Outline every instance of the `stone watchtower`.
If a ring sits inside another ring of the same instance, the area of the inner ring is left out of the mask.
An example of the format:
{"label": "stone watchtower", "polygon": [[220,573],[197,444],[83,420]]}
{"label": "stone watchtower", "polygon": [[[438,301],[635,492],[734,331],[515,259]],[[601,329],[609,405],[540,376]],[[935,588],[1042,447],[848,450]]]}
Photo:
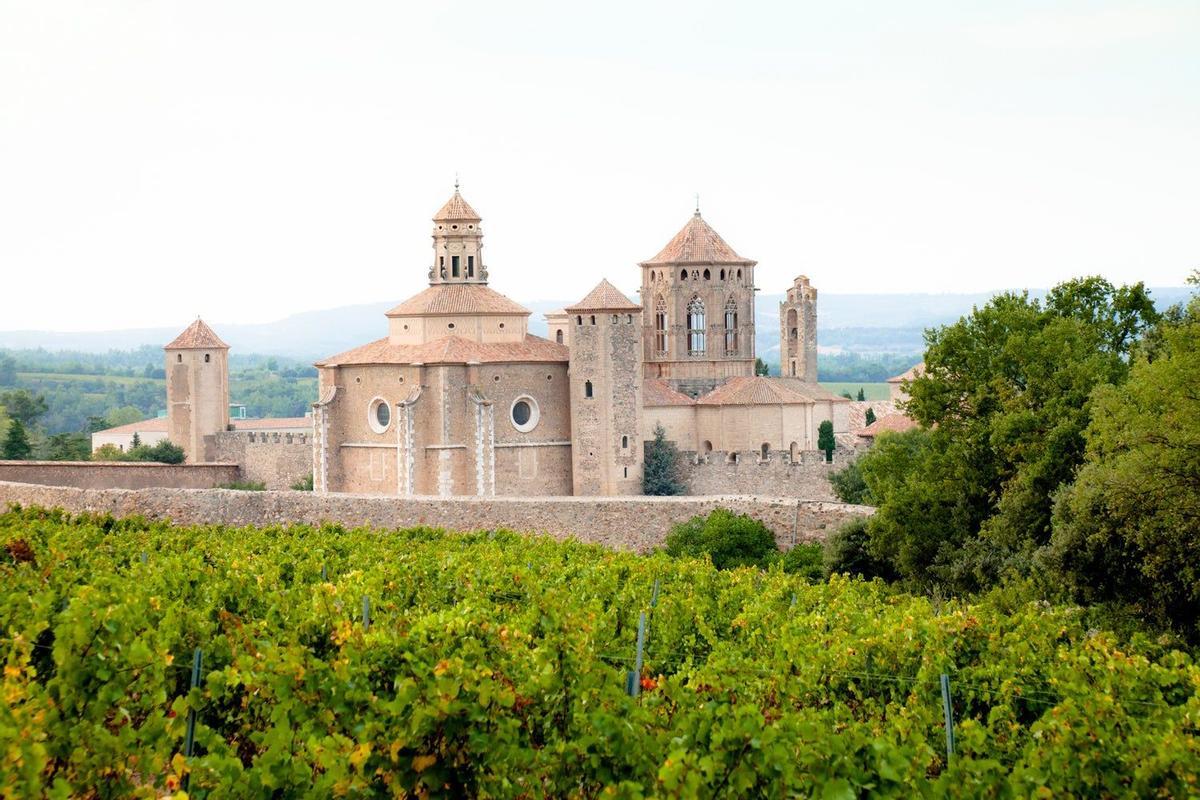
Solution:
{"label": "stone watchtower", "polygon": [[703,220],[698,207],[691,219],[655,257],[641,263],[642,279],[644,376],[665,380],[676,390],[695,397],[707,393],[730,378],[754,375],[755,354],[754,329],[755,261],[741,257]]}
{"label": "stone watchtower", "polygon": [[812,287],[807,276],[800,275],[796,278],[792,287],[787,290],[785,299],[780,305],[780,322],[781,374],[785,377],[796,377],[812,383],[817,383],[817,290]]}
{"label": "stone watchtower", "polygon": [[226,430],[229,424],[228,346],[200,318],[194,322],[175,339],[164,347],[168,419],[168,439],[183,448],[189,464],[210,461],[216,433]]}
{"label": "stone watchtower", "polygon": [[641,309],[605,279],[580,302],[565,309],[570,323],[570,355],[569,366],[572,448],[573,495],[636,495],[642,492],[643,451],[641,436],[642,388],[642,342]]}

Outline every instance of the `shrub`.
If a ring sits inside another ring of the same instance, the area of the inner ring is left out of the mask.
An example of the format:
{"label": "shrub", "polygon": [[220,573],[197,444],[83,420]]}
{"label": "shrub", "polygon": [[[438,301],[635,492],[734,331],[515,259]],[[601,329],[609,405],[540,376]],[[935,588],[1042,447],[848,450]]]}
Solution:
{"label": "shrub", "polygon": [[313,491],[314,487],[314,477],[311,473],[306,476],[298,480],[291,485],[291,489],[298,491]]}
{"label": "shrub", "polygon": [[857,504],[871,504],[870,493],[857,461],[851,463],[841,470],[829,474],[829,480],[836,496],[843,502]]}
{"label": "shrub", "polygon": [[841,574],[860,575],[867,578],[880,577],[891,581],[897,576],[887,563],[878,559],[871,553],[867,517],[850,521],[842,526],[827,540],[824,550],[824,566],[827,574]]}
{"label": "shrub", "polygon": [[254,481],[234,481],[227,483],[220,484],[215,488],[245,491],[266,491],[265,483]]}
{"label": "shrub", "polygon": [[179,464],[184,462],[185,456],[183,448],[165,439],[152,446],[135,448],[134,456],[137,460],[148,461],[170,464]]}
{"label": "shrub", "polygon": [[823,580],[826,574],[824,563],[824,547],[818,543],[798,543],[785,553],[780,559],[784,573],[793,574],[811,580]]}
{"label": "shrub", "polygon": [[774,534],[759,521],[745,515],[738,515],[726,509],[717,508],[706,516],[697,516],[674,527],[666,540],[666,552],[673,557],[710,557],[713,565],[719,569],[728,569],[743,566],[764,567],[779,554]]}

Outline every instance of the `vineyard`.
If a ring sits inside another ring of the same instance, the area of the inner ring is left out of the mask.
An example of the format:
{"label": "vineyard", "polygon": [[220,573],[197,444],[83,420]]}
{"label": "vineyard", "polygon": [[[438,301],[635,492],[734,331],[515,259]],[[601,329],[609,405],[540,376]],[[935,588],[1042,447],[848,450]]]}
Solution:
{"label": "vineyard", "polygon": [[857,797],[1193,796],[1200,792],[1200,671],[1191,656],[1147,639],[1129,642],[1083,627],[1078,610],[1029,604],[1009,609],[896,594],[883,585],[839,578],[815,585],[777,571],[717,570],[706,562],[642,556],[503,532],[459,535],[424,529],[383,532],[336,527],[184,528],[143,521],[17,509],[0,516],[0,649],[5,661],[0,719],[0,797],[267,797]]}

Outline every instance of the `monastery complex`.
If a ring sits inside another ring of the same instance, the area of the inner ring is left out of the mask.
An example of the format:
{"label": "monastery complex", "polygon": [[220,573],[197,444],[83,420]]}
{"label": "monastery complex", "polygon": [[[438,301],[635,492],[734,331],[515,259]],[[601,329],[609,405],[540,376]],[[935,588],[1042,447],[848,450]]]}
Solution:
{"label": "monastery complex", "polygon": [[817,292],[804,275],[796,278],[780,307],[782,377],[755,376],[754,260],[739,255],[701,216],[699,208],[659,253],[641,263],[640,303],[628,298],[605,279],[575,304],[547,315],[548,339],[529,333],[529,311],[493,288],[483,248],[482,219],[457,190],[433,217],[429,287],[388,311],[380,325],[381,338],[319,361],[319,395],[306,431],[287,430],[285,441],[248,423],[231,427],[228,412],[228,347],[199,319],[166,348],[168,405],[166,436],[184,447],[191,462],[245,459],[256,441],[292,446],[284,462],[292,473],[311,466],[315,491],[410,496],[641,495],[644,447],[660,424],[679,450],[693,493],[745,493],[798,494],[809,475],[823,478],[829,466],[817,447],[819,425],[829,420],[840,443],[850,440],[851,402],[818,386],[816,335]]}

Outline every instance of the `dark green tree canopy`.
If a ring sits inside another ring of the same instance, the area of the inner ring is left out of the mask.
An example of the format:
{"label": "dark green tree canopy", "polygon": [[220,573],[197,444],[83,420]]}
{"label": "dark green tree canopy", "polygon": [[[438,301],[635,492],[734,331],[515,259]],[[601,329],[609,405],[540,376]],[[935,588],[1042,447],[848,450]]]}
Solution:
{"label": "dark green tree canopy", "polygon": [[645,458],[643,466],[643,491],[645,495],[668,496],[684,494],[685,488],[679,474],[679,453],[674,443],[665,439],[666,431],[659,423],[654,430],[654,439],[646,445]]}

